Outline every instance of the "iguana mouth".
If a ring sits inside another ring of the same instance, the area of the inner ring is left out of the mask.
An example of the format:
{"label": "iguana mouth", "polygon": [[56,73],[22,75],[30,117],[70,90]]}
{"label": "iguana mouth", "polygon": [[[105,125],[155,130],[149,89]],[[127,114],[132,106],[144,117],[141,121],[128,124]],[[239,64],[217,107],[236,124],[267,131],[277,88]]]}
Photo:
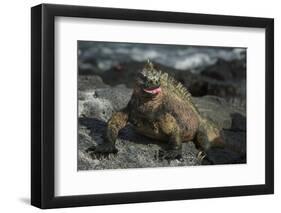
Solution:
{"label": "iguana mouth", "polygon": [[161,92],[161,87],[158,87],[154,88],[149,88],[143,89],[146,93],[153,94],[157,94]]}

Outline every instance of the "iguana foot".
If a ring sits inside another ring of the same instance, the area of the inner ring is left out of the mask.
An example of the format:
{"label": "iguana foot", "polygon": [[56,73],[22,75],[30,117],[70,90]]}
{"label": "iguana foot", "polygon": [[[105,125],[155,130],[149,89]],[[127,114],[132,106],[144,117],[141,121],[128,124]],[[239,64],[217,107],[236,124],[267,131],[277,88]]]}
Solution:
{"label": "iguana foot", "polygon": [[199,151],[197,155],[197,159],[201,161],[206,157],[206,153],[202,151]]}
{"label": "iguana foot", "polygon": [[180,150],[174,149],[176,150],[161,150],[163,149],[159,150],[158,157],[158,159],[163,160],[169,160],[167,161],[174,160],[182,160],[182,151]]}
{"label": "iguana foot", "polygon": [[96,146],[92,146],[87,149],[86,148],[86,152],[90,154],[92,157],[96,158],[107,157],[111,154],[117,154],[118,150],[116,149],[115,145],[110,144],[106,143],[102,144],[100,144]]}
{"label": "iguana foot", "polygon": [[208,156],[206,152],[202,151],[199,151],[197,155],[197,159],[201,162],[202,165],[213,165],[214,163]]}

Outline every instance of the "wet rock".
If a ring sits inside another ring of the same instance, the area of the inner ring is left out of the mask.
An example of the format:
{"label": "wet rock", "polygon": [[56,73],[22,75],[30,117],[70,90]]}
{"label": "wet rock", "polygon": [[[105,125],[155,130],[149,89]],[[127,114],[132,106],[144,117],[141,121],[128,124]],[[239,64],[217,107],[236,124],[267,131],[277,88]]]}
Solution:
{"label": "wet rock", "polygon": [[222,59],[219,59],[215,64],[208,66],[202,71],[201,70],[201,75],[216,79],[217,80],[227,81],[236,80],[246,79],[246,74],[245,70],[246,70],[245,64],[243,64],[243,61],[239,60],[226,61]]}
{"label": "wet rock", "polygon": [[112,104],[109,100],[101,98],[100,99],[94,98],[90,98],[87,100],[79,100],[78,103],[78,110],[79,108],[78,116],[81,117],[87,117],[91,118],[95,117],[105,121],[109,119],[111,116],[114,109],[113,108]]}
{"label": "wet rock", "polygon": [[143,68],[143,64],[145,63],[139,62],[132,62],[134,63],[130,63],[122,64],[122,69],[118,69],[118,70],[113,67],[107,71],[103,72],[101,75],[101,76],[105,83],[109,85],[114,86],[121,84],[127,85],[125,86],[132,89],[134,85],[134,81],[138,72],[139,71]]}
{"label": "wet rock", "polygon": [[100,97],[109,100],[111,100],[110,101],[112,105],[115,110],[119,110],[125,107],[127,107],[126,106],[130,99],[132,94],[132,89],[128,89],[125,85],[118,85],[110,89],[105,88],[97,89],[95,90],[95,94],[98,99]]}
{"label": "wet rock", "polygon": [[235,131],[246,131],[246,118],[244,114],[235,112],[231,114],[232,120],[232,124],[231,129]]}
{"label": "wet rock", "polygon": [[[223,99],[215,96],[204,96],[206,97],[194,98],[193,99],[193,100],[198,109],[202,116],[203,116],[209,119],[215,123],[221,128],[225,128],[227,129],[231,128],[232,124],[231,111],[230,107],[229,109],[227,102]],[[223,106],[227,106],[228,107],[221,107]]]}
{"label": "wet rock", "polygon": [[189,91],[193,96],[197,97],[201,97],[206,95],[210,95],[217,96],[224,98],[226,100],[238,99],[242,104],[245,99],[246,95],[246,92],[245,81],[241,80],[242,81],[221,81],[205,76],[191,73],[187,72],[179,72],[175,74],[174,74],[176,79],[182,83]]}
{"label": "wet rock", "polygon": [[105,84],[100,76],[96,75],[79,75],[78,78],[78,91],[92,90],[96,88],[100,88],[109,87],[109,85]]}
{"label": "wet rock", "polygon": [[106,121],[112,116],[112,111],[117,111],[125,107],[129,101],[133,90],[127,88],[123,85],[120,85],[113,88],[101,88],[90,90],[84,91],[80,91],[78,94],[79,113],[79,117],[87,117],[92,118],[94,117]]}

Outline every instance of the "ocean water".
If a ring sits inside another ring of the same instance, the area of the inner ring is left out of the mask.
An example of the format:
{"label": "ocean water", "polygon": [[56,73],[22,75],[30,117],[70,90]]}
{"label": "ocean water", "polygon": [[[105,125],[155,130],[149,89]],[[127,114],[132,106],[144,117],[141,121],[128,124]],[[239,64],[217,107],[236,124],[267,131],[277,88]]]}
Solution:
{"label": "ocean water", "polygon": [[227,61],[236,60],[240,60],[244,63],[246,63],[245,56],[246,58],[246,48],[222,47],[198,46],[169,45],[153,44],[124,43],[110,42],[79,41],[78,41],[78,58],[79,66],[85,68],[94,68],[103,71],[109,70],[113,66],[123,63],[130,62],[142,62],[148,59],[157,63],[180,70],[190,70],[191,72],[198,73],[205,67],[213,64],[217,62],[217,60],[222,59]]}

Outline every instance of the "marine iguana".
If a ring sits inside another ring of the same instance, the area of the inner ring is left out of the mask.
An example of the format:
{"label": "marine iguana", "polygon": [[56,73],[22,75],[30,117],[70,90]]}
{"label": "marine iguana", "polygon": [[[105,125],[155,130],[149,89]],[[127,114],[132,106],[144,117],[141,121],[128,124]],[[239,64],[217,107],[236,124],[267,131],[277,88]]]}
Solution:
{"label": "marine iguana", "polygon": [[224,140],[220,133],[220,129],[211,121],[202,117],[194,104],[193,104],[191,95],[184,86],[166,73],[157,68],[152,62],[148,61],[144,67],[137,75],[132,96],[128,104],[124,109],[113,114],[107,123],[107,127],[103,143],[95,147],[91,147],[88,151],[92,151],[96,154],[102,154],[117,153],[118,151],[115,146],[115,142],[118,136],[119,131],[129,123],[132,125],[137,132],[151,138],[168,143],[168,148],[162,153],[162,157],[169,160],[174,159],[180,159],[182,156],[182,142],[193,141],[198,149],[201,150],[198,157],[202,159],[206,156],[207,151],[212,147],[224,147]]}

